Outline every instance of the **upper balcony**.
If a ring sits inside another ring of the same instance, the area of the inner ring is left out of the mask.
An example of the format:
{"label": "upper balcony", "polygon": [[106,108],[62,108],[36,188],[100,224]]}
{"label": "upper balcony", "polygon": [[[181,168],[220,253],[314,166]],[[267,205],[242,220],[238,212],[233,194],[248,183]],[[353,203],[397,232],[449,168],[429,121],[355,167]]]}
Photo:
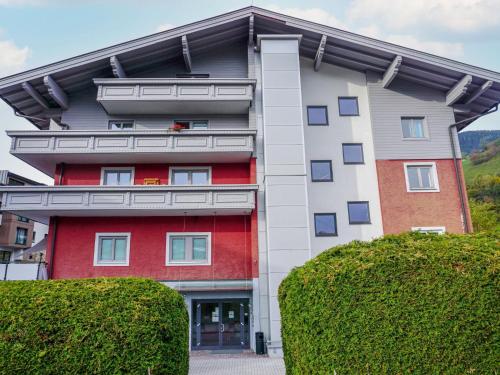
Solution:
{"label": "upper balcony", "polygon": [[162,185],[100,186],[0,186],[0,193],[2,197],[2,211],[6,211],[47,224],[51,216],[87,217],[92,216],[176,216],[243,215],[248,215],[255,207],[255,193],[258,189],[258,185],[238,185],[228,184],[224,185]]}
{"label": "upper balcony", "polygon": [[56,131],[6,131],[12,139],[11,154],[49,175],[53,175],[56,164],[64,162],[69,164],[122,163],[159,163],[238,162],[248,161],[253,153],[256,130],[184,130],[177,132],[166,130],[147,130],[115,131],[104,130],[74,131],[70,130]]}
{"label": "upper balcony", "polygon": [[252,79],[202,79],[188,78],[180,79],[152,78],[148,79],[144,78],[131,79],[125,78],[118,79],[93,79],[98,88],[97,99],[110,115],[129,115],[178,114],[240,114],[247,113],[252,102],[254,89],[256,81]]}

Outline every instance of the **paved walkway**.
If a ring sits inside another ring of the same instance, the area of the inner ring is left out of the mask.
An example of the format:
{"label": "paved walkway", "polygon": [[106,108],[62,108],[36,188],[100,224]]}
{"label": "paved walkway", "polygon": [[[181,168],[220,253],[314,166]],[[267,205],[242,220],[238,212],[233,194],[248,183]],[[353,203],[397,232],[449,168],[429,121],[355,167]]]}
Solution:
{"label": "paved walkway", "polygon": [[282,358],[270,358],[266,356],[258,356],[253,353],[225,354],[213,354],[209,352],[197,353],[191,353],[190,360],[190,368],[189,375],[279,375],[285,375],[285,368]]}

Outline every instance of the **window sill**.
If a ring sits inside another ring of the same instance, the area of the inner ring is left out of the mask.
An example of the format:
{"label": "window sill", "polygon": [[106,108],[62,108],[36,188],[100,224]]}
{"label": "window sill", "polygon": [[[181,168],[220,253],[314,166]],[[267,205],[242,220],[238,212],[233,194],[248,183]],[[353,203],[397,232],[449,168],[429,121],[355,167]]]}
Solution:
{"label": "window sill", "polygon": [[441,191],[438,189],[408,189],[407,192],[410,193],[438,193]]}
{"label": "window sill", "polygon": [[105,266],[118,266],[118,267],[122,266],[128,267],[129,265],[129,263],[127,262],[118,262],[114,263],[94,263],[94,266],[98,267]]}
{"label": "window sill", "polygon": [[204,263],[186,262],[177,262],[173,263],[166,263],[166,267],[173,266],[211,266],[211,263]]}

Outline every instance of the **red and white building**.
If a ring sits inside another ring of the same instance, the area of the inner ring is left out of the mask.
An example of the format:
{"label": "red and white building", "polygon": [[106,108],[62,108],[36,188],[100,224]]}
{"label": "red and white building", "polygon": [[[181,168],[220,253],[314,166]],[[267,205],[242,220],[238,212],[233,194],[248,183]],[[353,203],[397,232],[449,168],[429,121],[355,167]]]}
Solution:
{"label": "red and white building", "polygon": [[0,97],[39,129],[31,131],[7,131],[12,140],[11,154],[54,178],[54,186],[1,187],[3,210],[49,224],[47,259],[49,276],[54,279],[135,276],[152,278],[179,290],[185,297],[191,321],[191,349],[254,347],[254,332],[264,332],[270,354],[281,353],[279,306],[276,298],[279,283],[293,267],[298,266],[330,247],[355,240],[369,240],[386,234],[415,230],[462,233],[472,230],[461,166],[457,132],[500,102],[500,73],[487,70],[254,7],[246,8],[0,79]]}

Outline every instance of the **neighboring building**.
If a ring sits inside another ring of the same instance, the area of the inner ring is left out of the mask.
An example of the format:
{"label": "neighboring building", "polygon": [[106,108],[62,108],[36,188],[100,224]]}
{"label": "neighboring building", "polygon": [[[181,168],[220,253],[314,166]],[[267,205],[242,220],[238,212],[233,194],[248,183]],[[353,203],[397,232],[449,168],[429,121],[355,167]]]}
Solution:
{"label": "neighboring building", "polygon": [[[44,238],[43,235],[48,233],[48,226],[35,222],[27,217],[3,211],[0,215],[0,262],[5,263],[22,257],[24,250],[29,248]],[[7,186],[41,186],[42,184],[37,182],[5,170],[0,170],[0,185]],[[0,194],[0,208],[2,205],[2,197]],[[38,236],[42,236],[40,239]]]}
{"label": "neighboring building", "polygon": [[[500,102],[500,74],[251,6],[243,9],[35,69],[0,80],[0,97],[40,130],[7,132],[12,139],[11,153],[55,179],[55,186],[2,187],[5,211],[50,224],[47,255],[50,278],[81,278],[107,276],[137,276],[153,278],[180,291],[185,297],[191,321],[191,348],[254,347],[254,331],[264,331],[270,354],[281,353],[278,286],[288,272],[329,247],[355,240],[370,240],[381,235],[413,230],[462,233],[471,229],[460,159],[456,132]],[[469,118],[455,128],[449,125]]]}

